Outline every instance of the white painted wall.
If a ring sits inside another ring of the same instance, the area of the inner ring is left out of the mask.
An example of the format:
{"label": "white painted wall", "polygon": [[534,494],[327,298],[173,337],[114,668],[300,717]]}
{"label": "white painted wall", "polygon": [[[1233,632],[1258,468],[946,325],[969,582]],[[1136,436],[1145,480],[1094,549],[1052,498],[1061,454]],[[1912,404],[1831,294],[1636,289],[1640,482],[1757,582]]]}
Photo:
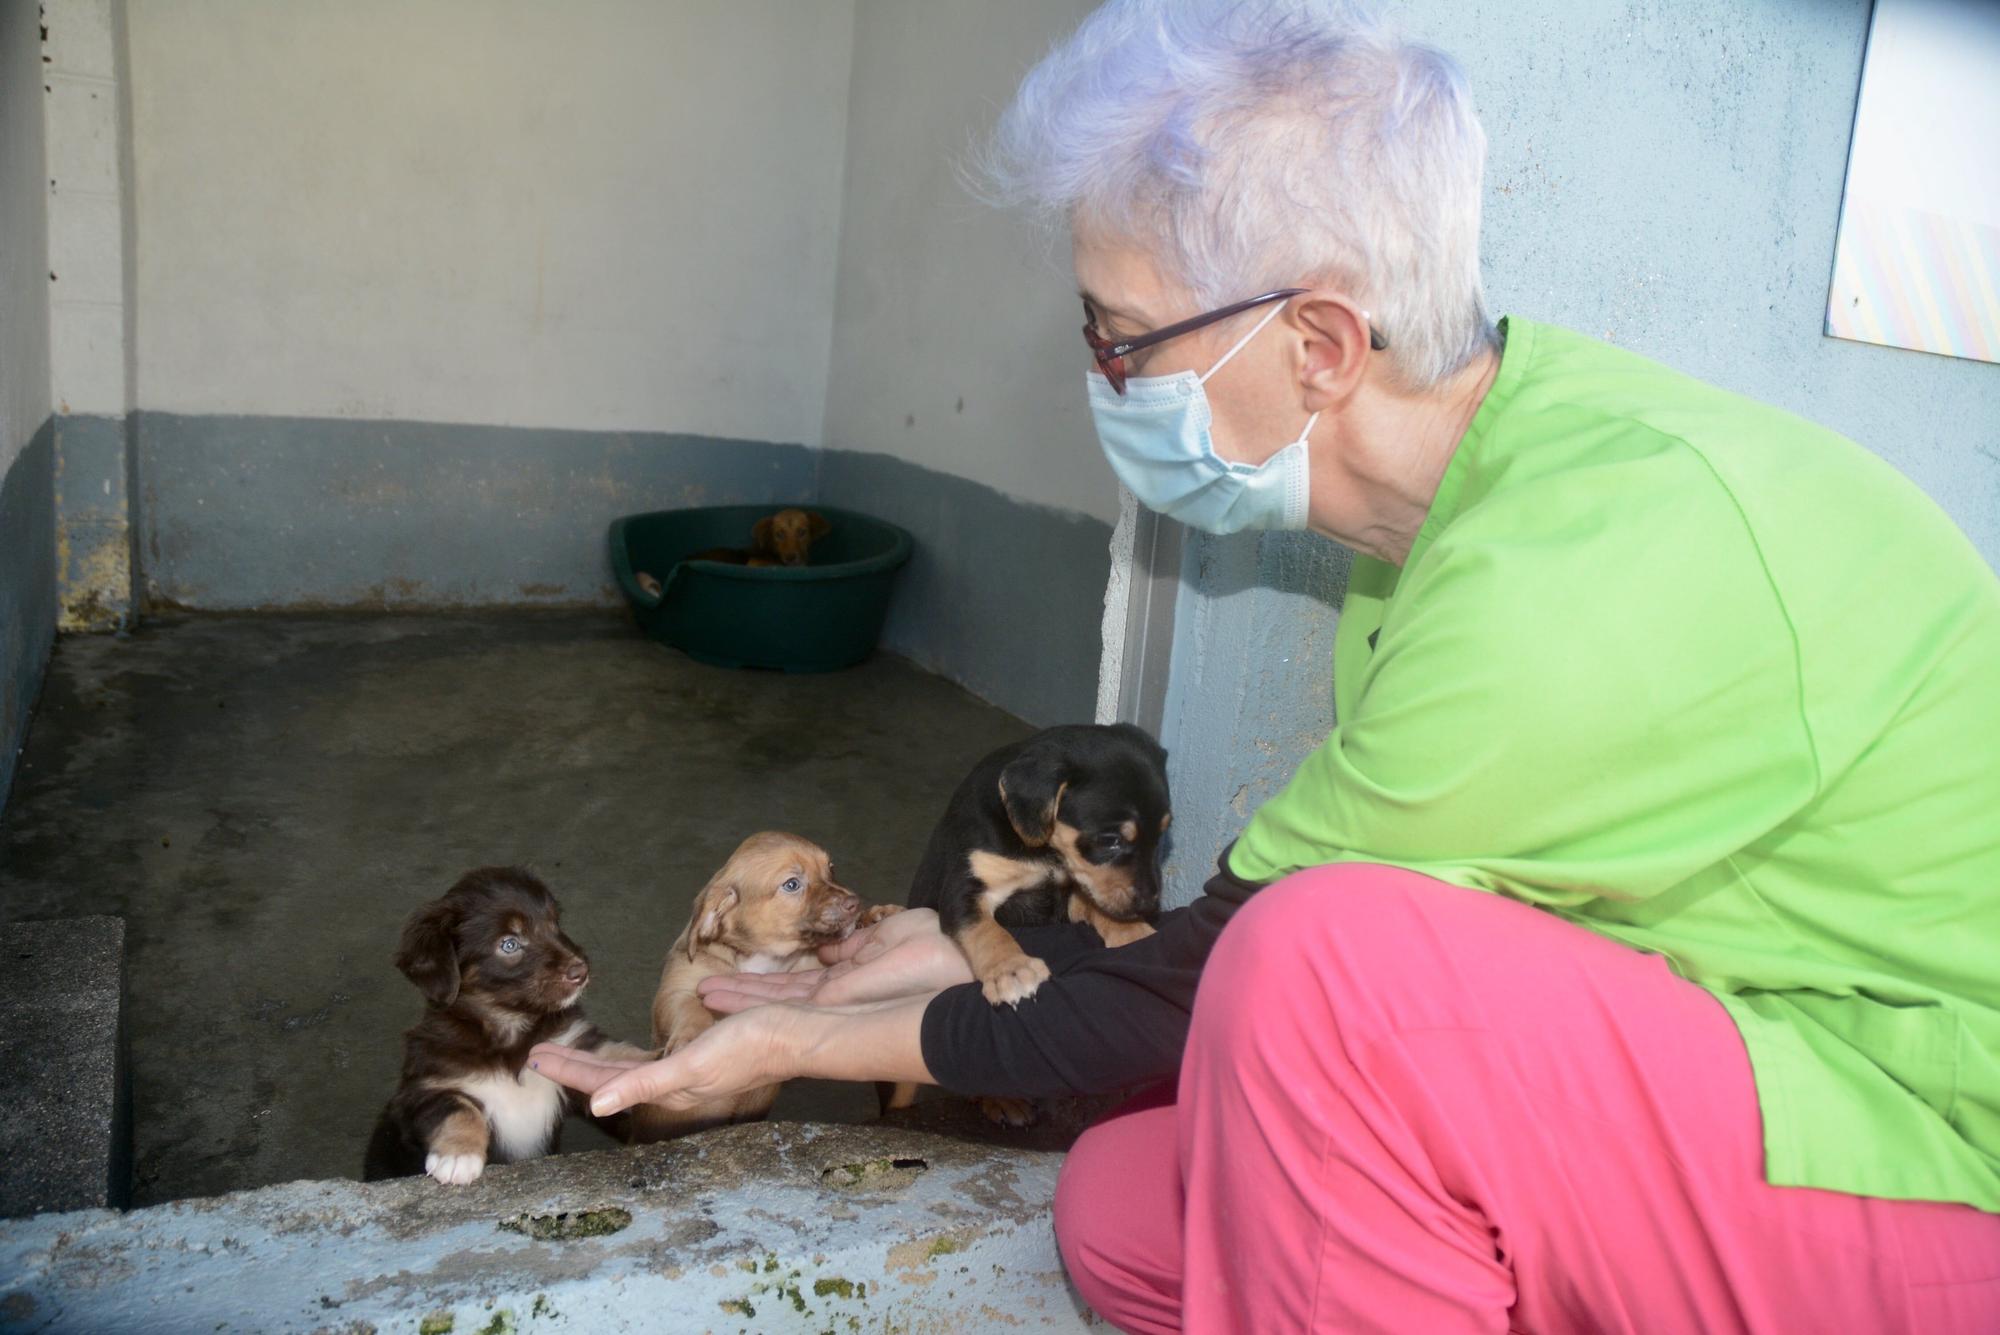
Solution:
{"label": "white painted wall", "polygon": [[50,283],[51,394],[57,413],[121,416],[131,408],[128,379],[126,176],[123,145],[119,7],[111,0],[43,0],[43,21],[49,34],[43,76],[48,88],[46,138]]}
{"label": "white painted wall", "polygon": [[1053,250],[1014,215],[986,208],[968,196],[954,170],[976,137],[988,131],[1028,68],[1092,8],[1088,0],[858,0],[847,136],[847,164],[833,337],[833,367],[823,436],[826,446],[886,454],[991,486],[1007,495],[1114,521],[1119,510],[1116,484],[1098,449],[1085,400],[1082,319],[1064,242]]}
{"label": "white painted wall", "polygon": [[816,444],[825,404],[853,16],[853,0],[456,0],[272,3],[268,0],[129,0],[136,202],[136,393],[140,408],[190,413],[391,418],[510,425],[659,430]]}
{"label": "white painted wall", "polygon": [[43,128],[45,99],[38,12],[35,0],[0,0],[0,480],[49,413],[48,281]]}

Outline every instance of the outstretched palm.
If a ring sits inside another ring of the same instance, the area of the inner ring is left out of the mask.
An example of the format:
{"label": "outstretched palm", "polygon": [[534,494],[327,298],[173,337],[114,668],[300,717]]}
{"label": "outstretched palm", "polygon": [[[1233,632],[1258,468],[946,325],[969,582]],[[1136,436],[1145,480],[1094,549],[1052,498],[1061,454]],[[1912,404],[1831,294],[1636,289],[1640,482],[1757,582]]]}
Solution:
{"label": "outstretched palm", "polygon": [[930,993],[973,980],[972,972],[958,946],[941,932],[935,911],[922,909],[896,914],[820,951],[825,967],[786,974],[724,974],[703,980],[699,993],[704,1004],[717,1013],[728,1014],[775,1002],[803,1003],[818,1006],[843,1006]]}

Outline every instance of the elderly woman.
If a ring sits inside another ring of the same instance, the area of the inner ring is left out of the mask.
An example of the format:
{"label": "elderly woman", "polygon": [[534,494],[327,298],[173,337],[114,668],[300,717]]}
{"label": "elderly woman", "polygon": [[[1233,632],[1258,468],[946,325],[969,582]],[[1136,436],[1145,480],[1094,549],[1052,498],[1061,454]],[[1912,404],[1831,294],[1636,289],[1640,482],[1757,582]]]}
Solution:
{"label": "elderly woman", "polygon": [[1349,11],[1306,5],[1112,3],[1030,74],[997,137],[997,179],[1070,227],[1093,359],[1088,397],[1113,468],[1144,503],[1209,531],[1307,527],[1358,552],[1333,651],[1339,726],[1240,834],[1205,893],[1143,942],[1107,951],[1080,925],[1032,941],[1057,973],[1018,1011],[988,1007],[929,915],[905,914],[845,944],[823,974],[715,980],[708,1003],[734,1015],[672,1058],[633,1070],[544,1049],[541,1065],[610,1104],[703,1097],[785,1076],[924,1080],[979,1094],[1093,1092],[1159,1081],[1156,1091],[1085,1133],[1065,1167],[1055,1222],[1071,1276],[1091,1305],[1126,1330],[1994,1330],[2000,1318],[2000,582],[1918,489],[1842,437],[1582,336],[1485,311],[1477,256],[1484,138],[1456,66]]}

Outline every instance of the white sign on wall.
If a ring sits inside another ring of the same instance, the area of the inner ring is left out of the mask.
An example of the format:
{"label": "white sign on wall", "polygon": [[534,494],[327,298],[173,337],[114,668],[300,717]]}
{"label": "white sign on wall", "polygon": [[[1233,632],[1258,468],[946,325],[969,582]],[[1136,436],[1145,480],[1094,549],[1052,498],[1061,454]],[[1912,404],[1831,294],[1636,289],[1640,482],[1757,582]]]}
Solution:
{"label": "white sign on wall", "polygon": [[1836,247],[1825,332],[1833,337],[2000,363],[2000,0],[1876,0],[1864,62]]}

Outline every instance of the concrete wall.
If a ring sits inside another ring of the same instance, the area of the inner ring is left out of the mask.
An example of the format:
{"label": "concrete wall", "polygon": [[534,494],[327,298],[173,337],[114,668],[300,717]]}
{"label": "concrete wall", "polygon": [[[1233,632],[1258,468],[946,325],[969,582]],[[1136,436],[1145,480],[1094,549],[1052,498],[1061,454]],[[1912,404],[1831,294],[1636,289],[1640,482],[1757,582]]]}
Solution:
{"label": "concrete wall", "polygon": [[45,136],[48,191],[50,375],[55,412],[58,626],[65,631],[111,630],[130,623],[135,585],[130,445],[132,285],[131,173],[124,5],[113,0],[42,0],[48,92]]}
{"label": "concrete wall", "polygon": [[33,0],[0,0],[0,804],[4,804],[16,757],[53,636],[55,616],[53,461],[49,382],[48,264],[43,133],[46,98],[38,9]]}
{"label": "concrete wall", "polygon": [[846,176],[821,479],[827,501],[878,511],[914,530],[920,545],[886,632],[892,645],[1035,722],[1088,720],[1095,697],[1099,618],[1118,492],[1094,438],[1083,390],[1080,316],[1065,252],[1053,253],[1014,217],[985,208],[967,194],[956,170],[1033,62],[1092,7],[1084,0],[1042,0],[998,6],[974,0],[858,0],[848,121]]}
{"label": "concrete wall", "polygon": [[[1412,25],[1466,65],[1490,139],[1484,254],[1493,309],[1576,328],[1831,426],[1879,453],[1925,487],[1994,563],[2000,564],[2000,375],[1994,366],[1832,340],[1821,335],[1854,101],[1870,11],[1866,0],[1649,1],[1609,7],[1589,0],[1414,0],[1404,8]],[[1176,754],[1175,890],[1192,894],[1221,847],[1331,728],[1330,646],[1346,569],[1344,552],[1306,536],[1194,541],[1179,609],[1167,741]]]}
{"label": "concrete wall", "polygon": [[381,420],[220,417],[144,411],[133,416],[134,462],[143,480],[139,552],[151,605],[221,610],[609,604],[617,600],[604,545],[610,519],[637,510],[695,505],[788,502],[812,494],[814,453],[805,446],[664,432],[602,432]]}
{"label": "concrete wall", "polygon": [[826,392],[852,21],[852,3],[606,0],[574,5],[476,0],[273,6],[253,0],[130,0],[137,474],[141,565],[153,601],[207,607],[610,601],[603,525],[622,512],[708,501],[788,501],[808,496]]}
{"label": "concrete wall", "polygon": [[132,0],[130,14],[137,197],[139,406],[171,413],[411,420],[613,430],[656,430],[773,441],[814,442],[825,402],[852,6],[768,0],[594,0],[583,6],[520,0],[365,0],[337,5],[272,5],[259,0]]}
{"label": "concrete wall", "polygon": [[888,622],[887,644],[1037,722],[1089,715],[1115,486],[1095,448],[1067,330],[1077,322],[1064,257],[965,193],[955,169],[1028,65],[1088,8],[1082,0],[1004,7],[879,1],[651,4],[644,0],[275,6],[252,0],[50,0],[60,113],[50,121],[52,248],[64,261],[56,295],[59,513],[65,625],[98,630],[122,624],[134,601],[212,609],[611,602],[601,532],[613,515],[669,505],[826,499],[903,522],[920,544]]}
{"label": "concrete wall", "polygon": [[48,278],[43,139],[45,86],[37,7],[33,0],[0,0],[0,476],[4,476],[49,416]]}

